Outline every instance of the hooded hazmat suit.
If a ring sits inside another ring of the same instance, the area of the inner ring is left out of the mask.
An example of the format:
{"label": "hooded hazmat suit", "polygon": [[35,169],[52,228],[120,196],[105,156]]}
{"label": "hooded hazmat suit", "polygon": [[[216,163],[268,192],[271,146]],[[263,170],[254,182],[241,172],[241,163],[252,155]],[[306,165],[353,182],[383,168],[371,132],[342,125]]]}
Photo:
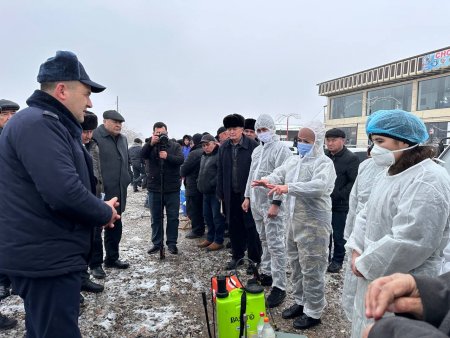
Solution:
{"label": "hooded hazmat suit", "polygon": [[325,274],[328,264],[328,246],[331,229],[331,194],[334,188],[336,175],[333,163],[324,153],[323,146],[325,131],[323,124],[318,122],[311,122],[303,127],[313,131],[315,135],[315,142],[311,150],[304,156],[293,156],[287,159],[284,164],[267,177],[270,182],[276,184],[283,184],[288,186],[288,199],[286,203],[288,207],[287,238],[287,254],[292,270],[292,280],[295,304],[304,306],[304,312],[307,316],[317,319],[321,317],[323,310],[326,305],[324,290]]}
{"label": "hooded hazmat suit", "polygon": [[[263,251],[262,255],[260,268],[262,273],[271,276],[273,280],[272,286],[277,287],[282,290],[286,290],[286,256],[285,233],[285,205],[283,196],[274,196],[273,198],[267,195],[267,189],[259,186],[252,188],[251,185],[252,181],[260,179],[267,176],[284,163],[286,159],[292,156],[292,154],[288,147],[279,141],[279,136],[275,134],[275,123],[270,115],[263,114],[258,117],[255,123],[255,129],[266,128],[272,133],[271,140],[256,147],[253,152],[250,170],[245,193],[245,197],[250,199],[251,206],[251,210],[261,242]],[[281,202],[278,216],[273,218],[268,218],[268,211],[272,203],[277,205]]]}
{"label": "hooded hazmat suit", "polygon": [[[369,158],[364,161],[359,165],[358,174],[350,194],[349,203],[349,211],[347,216],[344,234],[344,239],[347,241],[353,230],[356,216],[360,210],[362,210],[370,195],[374,184],[377,180],[378,174],[383,171],[384,167],[376,165],[373,159]],[[347,263],[345,267],[344,278],[344,284],[342,296],[342,305],[348,320],[351,321],[353,312],[354,298],[357,282],[357,277],[353,273],[351,269],[351,263],[352,253],[347,251]]]}

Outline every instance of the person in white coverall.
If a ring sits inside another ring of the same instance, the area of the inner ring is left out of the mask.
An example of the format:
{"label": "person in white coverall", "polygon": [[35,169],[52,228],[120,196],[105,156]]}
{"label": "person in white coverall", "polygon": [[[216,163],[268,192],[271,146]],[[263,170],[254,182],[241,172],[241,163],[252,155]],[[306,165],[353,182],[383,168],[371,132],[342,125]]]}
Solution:
{"label": "person in white coverall", "polygon": [[[368,158],[359,165],[358,174],[351,191],[349,199],[349,211],[347,215],[346,223],[344,233],[344,238],[347,242],[353,230],[356,217],[359,211],[363,208],[369,197],[372,190],[373,186],[377,179],[377,176],[385,167],[377,165],[372,158]],[[352,253],[347,251],[347,261],[344,274],[344,284],[342,294],[342,306],[348,320],[351,321],[352,317],[354,303],[354,299],[357,283],[357,278],[352,271],[351,266],[351,261]]]}
{"label": "person in white coverall", "polygon": [[434,154],[433,148],[419,145],[427,140],[428,136],[427,130],[423,122],[413,114],[400,110],[376,111],[367,119],[366,131],[374,146],[370,155],[378,165],[387,167],[379,176],[374,184],[369,198],[363,209],[357,215],[353,231],[345,248],[352,251],[352,270],[358,278],[352,320],[352,337],[361,337],[364,328],[369,322],[365,315],[365,294],[369,283],[377,278],[397,272],[408,273],[418,276],[436,277],[440,270],[442,251],[448,240],[450,205],[450,178],[444,169],[431,160]]}
{"label": "person in white coverall", "polygon": [[253,152],[250,170],[245,193],[245,199],[242,206],[246,212],[250,203],[252,213],[261,242],[263,251],[260,265],[261,273],[259,282],[264,286],[272,286],[271,292],[267,298],[267,304],[270,309],[281,304],[286,295],[286,257],[285,228],[286,214],[282,196],[268,196],[266,188],[260,187],[251,188],[251,182],[269,175],[278,167],[282,165],[286,159],[292,156],[290,149],[279,140],[279,136],[275,134],[275,123],[271,116],[262,113],[255,122],[255,128],[260,144]]}
{"label": "person in white coverall", "polygon": [[325,131],[323,124],[318,122],[311,122],[299,130],[297,147],[299,151],[299,156],[293,156],[287,159],[285,163],[265,179],[254,181],[253,186],[262,185],[270,189],[269,194],[287,194],[287,198],[289,220],[287,224],[287,254],[292,270],[292,280],[295,304],[282,312],[283,319],[296,318],[293,323],[294,328],[301,329],[306,329],[320,323],[320,318],[326,305],[324,290],[325,274],[328,264],[328,246],[331,229],[332,205],[330,196],[334,188],[336,175],[333,163],[324,153],[323,146]]}

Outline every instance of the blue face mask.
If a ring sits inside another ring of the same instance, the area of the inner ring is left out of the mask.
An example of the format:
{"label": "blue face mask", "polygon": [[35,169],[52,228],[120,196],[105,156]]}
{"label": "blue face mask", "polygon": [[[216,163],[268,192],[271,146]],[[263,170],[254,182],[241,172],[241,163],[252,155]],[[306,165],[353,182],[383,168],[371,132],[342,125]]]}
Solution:
{"label": "blue face mask", "polygon": [[297,148],[300,156],[301,154],[302,158],[304,156],[312,149],[313,145],[313,144],[302,143],[298,143],[297,146]]}

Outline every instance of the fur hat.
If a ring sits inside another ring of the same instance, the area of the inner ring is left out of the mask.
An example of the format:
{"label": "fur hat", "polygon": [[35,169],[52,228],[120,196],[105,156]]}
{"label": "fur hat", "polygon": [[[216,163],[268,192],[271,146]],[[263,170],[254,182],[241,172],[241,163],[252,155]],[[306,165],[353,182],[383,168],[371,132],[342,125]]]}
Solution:
{"label": "fur hat", "polygon": [[246,119],[245,120],[244,125],[244,129],[249,129],[255,131],[255,124],[256,120],[252,118],[248,118]]}
{"label": "fur hat", "polygon": [[243,128],[245,124],[245,120],[244,117],[238,114],[229,114],[231,115],[227,115],[223,120],[224,127],[227,129],[230,128],[237,127],[241,127]]}
{"label": "fur hat", "polygon": [[97,116],[93,113],[89,111],[86,111],[84,116],[84,120],[81,124],[83,130],[87,131],[88,130],[93,130],[97,128],[98,124],[98,120]]}

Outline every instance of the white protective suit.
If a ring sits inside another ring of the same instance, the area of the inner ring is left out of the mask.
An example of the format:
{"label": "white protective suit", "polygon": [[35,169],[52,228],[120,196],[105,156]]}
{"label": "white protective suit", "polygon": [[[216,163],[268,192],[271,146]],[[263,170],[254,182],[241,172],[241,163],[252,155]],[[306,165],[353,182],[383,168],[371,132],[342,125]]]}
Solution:
{"label": "white protective suit", "polygon": [[[266,128],[274,132],[271,142],[259,145],[252,153],[252,160],[245,193],[245,197],[250,198],[251,210],[261,242],[263,251],[262,255],[260,268],[262,273],[271,276],[273,280],[272,286],[277,287],[282,290],[286,290],[286,254],[285,231],[285,224],[286,216],[284,202],[285,198],[281,196],[277,196],[269,197],[267,189],[263,187],[251,187],[252,181],[260,179],[267,176],[284,163],[286,159],[292,156],[290,149],[279,140],[279,136],[275,134],[275,123],[270,115],[263,114],[255,121],[255,129]],[[278,216],[274,218],[268,218],[268,211],[274,199],[281,202]]]}
{"label": "white protective suit", "polygon": [[383,171],[374,186],[368,201],[356,218],[355,227],[345,247],[349,250],[355,250],[362,255],[356,259],[356,267],[363,276],[358,278],[354,304],[352,323],[352,337],[361,337],[364,327],[371,322],[365,316],[365,306],[364,298],[369,283],[377,278],[397,272],[433,277],[438,275],[440,269],[442,251],[448,241],[450,204],[450,178],[444,169],[428,158],[419,163],[396,175],[388,176],[387,170]]}
{"label": "white protective suit", "polygon": [[331,229],[331,195],[336,177],[333,161],[324,154],[323,145],[325,130],[321,122],[313,122],[303,127],[313,130],[315,134],[315,143],[311,151],[304,156],[293,156],[266,178],[273,184],[288,184],[288,206],[289,220],[287,224],[287,252],[292,270],[292,280],[295,304],[304,305],[304,313],[313,318],[319,319],[326,305],[324,290],[325,274],[328,264],[328,246]]}
{"label": "white protective suit", "polygon": [[[359,166],[358,171],[358,175],[355,181],[349,197],[349,211],[347,215],[346,223],[344,233],[344,239],[347,241],[353,230],[356,216],[360,210],[362,210],[370,195],[374,184],[377,180],[377,175],[383,171],[384,167],[376,165],[373,159],[369,158],[362,162]],[[347,262],[345,266],[343,291],[342,296],[342,305],[348,320],[351,321],[352,317],[354,303],[354,299],[357,283],[357,277],[353,273],[351,269],[352,252],[346,252]]]}

